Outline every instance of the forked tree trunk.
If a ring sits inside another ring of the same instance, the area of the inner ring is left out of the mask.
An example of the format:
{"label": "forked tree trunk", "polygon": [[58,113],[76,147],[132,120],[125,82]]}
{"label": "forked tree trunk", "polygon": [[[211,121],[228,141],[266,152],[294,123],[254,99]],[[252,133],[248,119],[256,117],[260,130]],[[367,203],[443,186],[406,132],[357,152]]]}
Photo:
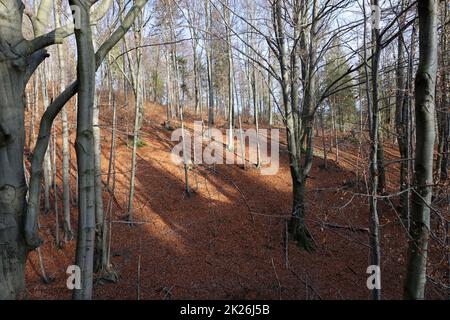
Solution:
{"label": "forked tree trunk", "polygon": [[[290,159],[290,168],[293,185],[293,207],[292,216],[289,222],[289,236],[298,243],[299,248],[310,252],[314,250],[314,243],[305,223],[305,192],[306,182],[312,166],[313,136],[313,125],[316,99],[315,98],[316,92],[314,72],[311,71],[316,58],[316,46],[315,41],[317,22],[316,18],[318,1],[314,0],[312,4],[312,22],[310,31],[311,41],[308,46],[303,40],[291,56],[292,74],[289,74],[288,58],[286,36],[283,31],[283,12],[281,0],[277,0],[273,5],[273,11],[278,41],[278,59],[280,64],[282,93],[287,133],[287,139]],[[304,64],[303,75],[306,83],[305,88],[302,114],[298,116],[298,93],[299,87],[297,81],[300,69],[296,58],[300,58],[299,53],[309,52],[301,57]],[[301,10],[301,16],[297,20],[294,32],[305,40],[305,30],[300,27],[308,11],[296,2],[297,6],[294,11],[298,14]],[[303,155],[302,148],[306,143],[306,150]]]}

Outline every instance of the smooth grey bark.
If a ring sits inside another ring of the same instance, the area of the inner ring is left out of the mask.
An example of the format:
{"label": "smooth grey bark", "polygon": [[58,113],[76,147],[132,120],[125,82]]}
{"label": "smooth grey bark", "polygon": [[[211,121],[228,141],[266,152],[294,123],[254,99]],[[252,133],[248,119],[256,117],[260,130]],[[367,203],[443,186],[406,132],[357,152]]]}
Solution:
{"label": "smooth grey bark", "polygon": [[52,166],[52,171],[53,191],[54,197],[53,201],[55,218],[55,244],[58,249],[61,245],[60,236],[60,225],[59,216],[58,193],[57,173],[56,160],[56,148],[57,150],[56,132],[53,127],[52,142],[52,150],[51,154]]}
{"label": "smooth grey bark", "polygon": [[158,88],[159,84],[159,70],[161,58],[160,55],[161,55],[161,51],[160,47],[157,47],[156,49],[154,69],[152,74],[153,86],[153,102],[157,103],[157,102],[161,103],[161,97],[159,96],[159,92]]}
{"label": "smooth grey bark", "polygon": [[95,256],[95,266],[94,268],[96,271],[104,267],[102,262],[104,244],[103,241],[104,239],[103,234],[105,231],[103,196],[102,174],[101,159],[102,154],[101,151],[101,132],[99,119],[100,111],[100,94],[94,99],[93,116],[93,124],[94,146],[95,193],[95,209],[96,225]]}
{"label": "smooth grey bark", "polygon": [[405,282],[404,299],[424,299],[425,295],[427,258],[428,254],[428,243],[430,232],[430,209],[432,196],[434,147],[436,135],[435,128],[435,96],[437,69],[437,18],[438,0],[423,0],[418,2],[419,28],[419,46],[420,52],[419,65],[415,80],[416,118],[416,140],[415,171],[413,183],[414,187],[412,199],[411,230],[410,231],[411,239],[409,243],[407,265],[407,273]]}
{"label": "smooth grey bark", "polygon": [[[128,62],[131,73],[131,85],[133,89],[135,108],[135,114],[133,130],[133,139],[132,154],[131,171],[128,206],[128,217],[129,221],[133,221],[133,212],[136,172],[137,152],[138,144],[140,141],[140,131],[142,126],[143,112],[143,103],[144,105],[142,87],[142,51],[139,47],[135,51],[135,59],[133,60],[131,53],[128,48],[128,44],[126,38],[124,38],[125,47],[127,48],[127,54]],[[141,46],[142,38],[143,18],[141,14],[135,23],[133,35],[134,35],[134,40],[137,47]]]}
{"label": "smooth grey bark", "polygon": [[[44,160],[44,198],[45,208],[44,210],[47,214],[50,210],[51,205],[50,202],[50,191],[52,183],[52,179],[51,174],[52,171],[50,155],[49,151],[47,150]],[[39,69],[38,68],[38,73],[41,84],[42,95],[43,99],[44,113],[46,107],[49,103],[47,83],[47,70],[46,66],[45,61]]]}
{"label": "smooth grey bark", "polygon": [[171,54],[174,72],[175,81],[174,82],[177,111],[180,117],[182,135],[183,151],[184,172],[185,180],[185,192],[188,199],[191,195],[189,183],[188,169],[190,159],[187,158],[187,153],[186,151],[188,147],[186,139],[184,117],[184,99],[181,98],[182,95],[181,90],[179,68],[178,62],[177,45],[176,47],[177,36],[175,30],[175,24],[173,10],[172,6],[169,4],[168,8],[169,10],[169,24],[170,38],[172,43],[171,48]]}
{"label": "smooth grey bark", "polygon": [[38,65],[46,57],[46,53],[42,52],[31,54],[20,48],[21,44],[30,44],[22,37],[22,16],[24,8],[22,1],[7,0],[2,2],[0,9],[0,142],[0,300],[22,297],[25,285],[24,271],[26,258],[29,250],[25,243],[23,228],[24,213],[26,209],[26,200],[27,186],[25,178],[24,159],[25,128],[24,124],[25,96],[25,86]]}
{"label": "smooth grey bark", "polygon": [[268,108],[267,106],[268,114],[268,120],[269,128],[273,128],[272,127],[274,123],[273,116],[272,94],[272,77],[269,71],[268,74],[268,85],[267,83],[268,89]]}
{"label": "smooth grey bark", "polygon": [[[42,0],[39,6],[35,4],[35,18],[31,20],[34,36],[38,38],[44,35],[50,19],[50,14],[53,7],[51,1],[47,0]],[[50,192],[52,184],[52,166],[51,162],[50,151],[47,149],[44,160],[44,193],[45,213],[49,212],[51,207],[50,200]],[[37,75],[41,86],[41,93],[43,101],[43,108],[45,113],[45,108],[49,105],[49,101],[47,81],[47,66],[45,62],[37,69]]]}
{"label": "smooth grey bark", "polygon": [[81,290],[75,289],[72,297],[77,300],[90,300],[92,296],[95,239],[96,221],[95,176],[95,170],[93,120],[93,116],[95,93],[95,54],[90,23],[90,8],[92,4],[89,0],[70,0],[69,4],[79,6],[79,29],[74,30],[77,44],[77,78],[79,83],[78,88],[77,136],[75,146],[77,155],[78,179],[78,208],[79,212],[77,245],[76,252],[76,264],[81,270]]}
{"label": "smooth grey bark", "polygon": [[107,178],[106,185],[108,192],[111,192],[112,188],[111,184],[111,180],[113,172],[113,165],[115,157],[116,151],[116,142],[117,112],[117,108],[116,97],[114,93],[113,92],[112,101],[113,114],[112,117],[111,140],[109,157],[108,168]]}
{"label": "smooth grey bark", "polygon": [[[65,242],[73,240],[73,235],[71,223],[70,187],[70,152],[69,133],[68,112],[66,107],[64,107],[61,112],[62,132],[62,168],[63,190],[63,222],[64,238]],[[66,76],[66,66],[64,54],[64,45],[57,45],[59,72],[60,92],[63,92],[66,88],[67,79]],[[54,16],[56,29],[57,28],[61,27],[61,23],[60,18],[62,13],[60,3],[59,1],[54,1]]]}
{"label": "smooth grey bark", "polygon": [[[128,209],[128,217],[129,221],[133,221],[133,208],[135,185],[136,172],[137,152],[138,144],[140,139],[139,137],[140,125],[139,125],[142,112],[141,89],[141,85],[137,84],[138,88],[134,88],[135,100],[135,117],[133,133],[132,159],[131,166],[131,173],[129,194]],[[140,75],[140,66],[138,72]]]}
{"label": "smooth grey bark", "polygon": [[68,114],[67,109],[64,108],[61,113],[62,127],[62,165],[63,187],[63,215],[64,219],[63,221],[64,237],[65,241],[69,241],[73,240],[73,234],[71,220],[71,204],[70,200],[71,196],[70,187],[70,152],[69,131]]}
{"label": "smooth grey bark", "polygon": [[256,145],[257,151],[256,149],[257,155],[256,168],[260,168],[261,166],[260,146],[259,139],[259,114],[258,97],[257,88],[256,71],[254,67],[252,69],[252,88],[254,115],[254,122],[256,130],[256,141],[257,141]]}
{"label": "smooth grey bark", "polygon": [[[104,244],[105,239],[103,234],[108,231],[105,230],[106,226],[104,219],[103,191],[102,178],[102,172],[101,159],[102,155],[101,148],[101,131],[99,118],[100,111],[101,96],[99,92],[94,98],[93,113],[93,129],[94,149],[95,193],[95,218],[96,222],[95,243],[94,268],[95,272],[106,269],[103,251],[106,245]],[[97,50],[95,41],[93,41],[94,50]],[[95,29],[91,26],[92,34]]]}
{"label": "smooth grey bark", "polygon": [[115,190],[116,164],[116,144],[117,112],[116,95],[112,91],[111,99],[113,115],[112,116],[112,125],[111,140],[109,158],[106,186],[109,195],[109,199],[105,213],[105,225],[107,224],[107,220],[109,217],[109,222],[107,227],[105,227],[103,234],[103,245],[106,246],[102,248],[102,267],[103,277],[108,276],[109,279],[117,280],[117,277],[113,278],[110,276],[114,276],[114,272],[112,271],[111,256],[112,228],[112,221],[111,217],[113,208],[114,194]]}
{"label": "smooth grey bark", "polygon": [[170,64],[169,54],[166,49],[165,55],[166,61],[166,85],[167,97],[166,116],[165,127],[168,131],[171,127],[172,109],[172,100],[173,102],[172,94],[171,73],[170,68],[171,62]]}
{"label": "smooth grey bark", "polygon": [[32,150],[34,141],[35,139],[35,121],[36,113],[35,104],[31,102],[30,93],[27,93],[26,97],[28,109],[30,113],[29,120],[29,128],[28,133],[29,131],[28,138],[28,146],[29,150]]}
{"label": "smooth grey bark", "polygon": [[[21,295],[25,285],[24,269],[28,250],[25,243],[22,231],[23,216],[26,206],[26,201],[25,197],[27,192],[23,162],[24,140],[25,140],[24,117],[25,102],[23,98],[25,87],[25,74],[19,68],[11,67],[12,56],[0,62],[0,108],[0,242],[0,300],[15,299]],[[0,48],[0,56],[5,57],[5,52],[11,48],[3,44]],[[4,12],[0,11],[0,24],[4,26],[8,18],[3,15]],[[4,29],[1,27],[0,38],[5,39]]]}
{"label": "smooth grey bark", "polygon": [[34,147],[34,144],[36,139],[36,135],[35,131],[37,112],[38,112],[39,96],[38,88],[39,84],[39,80],[37,76],[35,74],[33,82],[33,103],[30,120],[30,130],[28,140],[28,145],[31,151]]}

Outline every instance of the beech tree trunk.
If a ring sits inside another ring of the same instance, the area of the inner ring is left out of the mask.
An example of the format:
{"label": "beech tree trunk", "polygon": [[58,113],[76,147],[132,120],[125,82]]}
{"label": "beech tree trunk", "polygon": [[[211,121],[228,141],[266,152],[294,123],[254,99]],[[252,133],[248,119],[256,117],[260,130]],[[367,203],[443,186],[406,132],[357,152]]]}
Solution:
{"label": "beech tree trunk", "polygon": [[[24,143],[25,139],[24,120],[25,100],[24,102],[25,73],[13,65],[10,60],[0,60],[0,81],[1,85],[0,92],[0,300],[18,298],[24,289],[25,284],[24,273],[25,263],[28,251],[23,236],[23,218],[26,207],[26,198],[27,188],[24,171],[23,161]],[[3,39],[3,28],[5,19],[0,11],[0,22],[1,28],[0,35]],[[8,48],[1,46],[0,51],[1,57]]]}
{"label": "beech tree trunk", "polygon": [[[312,4],[312,19],[309,31],[309,46],[306,42],[306,31],[303,27],[309,14],[308,6],[305,1],[296,1],[293,10],[293,16],[296,15],[294,30],[295,38],[300,40],[296,48],[292,49],[292,54],[288,54],[286,36],[283,30],[283,8],[281,0],[276,0],[273,5],[274,24],[278,41],[278,50],[274,51],[279,61],[281,76],[280,82],[284,107],[284,119],[287,132],[287,138],[290,161],[290,168],[293,185],[293,207],[292,216],[289,223],[289,236],[298,243],[299,248],[310,252],[314,250],[314,243],[305,223],[305,193],[306,183],[312,166],[313,154],[313,126],[316,107],[316,81],[314,67],[316,60],[317,13],[318,1],[314,0]],[[299,114],[299,87],[298,80],[300,75],[304,81],[304,88],[301,114]],[[301,67],[298,61],[301,57],[302,62]],[[291,66],[287,65],[290,58]],[[307,147],[303,152],[303,146]]]}
{"label": "beech tree trunk", "polygon": [[418,2],[419,28],[419,43],[420,53],[419,66],[416,76],[415,84],[416,114],[416,150],[415,161],[414,190],[412,196],[411,237],[409,244],[407,266],[407,273],[404,292],[404,299],[424,299],[425,295],[426,275],[426,268],[428,252],[428,243],[430,232],[430,209],[432,196],[434,147],[436,135],[435,128],[435,95],[437,68],[437,16],[438,0],[423,0]]}
{"label": "beech tree trunk", "polygon": [[[136,175],[137,153],[138,145],[140,142],[140,131],[142,126],[144,97],[143,98],[142,85],[142,51],[139,47],[135,52],[135,57],[134,61],[130,51],[127,54],[128,62],[131,75],[131,85],[133,90],[135,106],[135,116],[133,130],[133,144],[132,148],[131,171],[128,205],[128,217],[129,221],[133,221],[135,183]],[[143,18],[141,14],[135,23],[134,32],[134,41],[137,46],[140,46],[142,38],[141,33],[143,26]],[[126,38],[124,38],[125,47],[128,49],[128,43]]]}
{"label": "beech tree trunk", "polygon": [[[61,112],[62,132],[62,167],[63,189],[63,214],[64,220],[63,224],[64,234],[64,240],[69,241],[73,239],[73,235],[71,223],[70,187],[70,153],[69,132],[68,115],[67,108],[63,108]],[[64,50],[64,45],[57,45],[59,68],[60,93],[66,89],[66,76]],[[55,1],[54,13],[55,17],[55,27],[61,27],[60,18],[62,13],[59,1]]]}
{"label": "beech tree trunk", "polygon": [[93,116],[95,93],[95,55],[92,37],[92,32],[90,24],[90,9],[92,2],[88,0],[70,0],[69,4],[79,6],[80,20],[80,29],[75,29],[75,36],[77,44],[77,52],[79,58],[77,62],[77,78],[79,82],[78,97],[77,132],[76,147],[78,170],[78,207],[79,211],[78,232],[76,255],[76,265],[80,267],[81,271],[81,284],[82,286],[80,290],[74,290],[73,298],[79,300],[88,300],[92,298],[93,273],[94,262],[95,232],[96,212],[95,191],[94,139],[93,126]]}
{"label": "beech tree trunk", "polygon": [[25,100],[25,87],[31,75],[46,56],[46,52],[40,51],[31,53],[20,45],[29,44],[22,36],[22,18],[24,7],[22,1],[12,0],[3,1],[0,10],[0,144],[0,300],[17,298],[22,295],[25,285],[24,269],[28,251],[24,236],[23,222],[26,209],[26,199],[27,187],[24,169],[24,157],[25,130],[24,122]]}

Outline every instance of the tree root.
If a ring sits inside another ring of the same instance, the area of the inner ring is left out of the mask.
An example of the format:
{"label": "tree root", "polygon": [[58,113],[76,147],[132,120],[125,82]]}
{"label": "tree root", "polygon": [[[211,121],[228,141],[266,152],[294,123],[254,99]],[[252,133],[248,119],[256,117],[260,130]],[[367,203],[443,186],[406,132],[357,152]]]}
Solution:
{"label": "tree root", "polygon": [[298,247],[301,251],[305,251],[309,253],[315,252],[316,246],[313,238],[311,234],[305,225],[299,221],[298,217],[293,217],[289,224],[289,238],[296,243]]}
{"label": "tree root", "polygon": [[117,283],[119,280],[119,273],[114,270],[111,268],[103,268],[96,276],[96,277],[95,281],[96,285],[101,285],[109,283]]}

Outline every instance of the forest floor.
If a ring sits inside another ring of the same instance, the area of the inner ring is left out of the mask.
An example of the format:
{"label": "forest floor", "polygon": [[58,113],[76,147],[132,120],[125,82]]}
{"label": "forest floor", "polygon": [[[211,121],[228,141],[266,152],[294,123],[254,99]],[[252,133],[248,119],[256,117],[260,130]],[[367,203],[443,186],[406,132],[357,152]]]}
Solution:
{"label": "forest floor", "polygon": [[[281,145],[281,165],[277,176],[264,176],[254,168],[244,169],[237,165],[197,166],[190,168],[189,174],[193,195],[188,199],[184,192],[184,170],[171,161],[171,151],[176,142],[171,142],[171,133],[163,127],[165,111],[161,105],[147,104],[141,137],[144,143],[138,150],[134,220],[134,227],[122,222],[127,211],[131,155],[131,145],[128,134],[132,132],[133,111],[119,109],[115,193],[112,211],[112,263],[119,276],[118,283],[98,282],[94,289],[94,299],[164,299],[371,299],[371,294],[366,285],[369,261],[368,232],[368,200],[365,189],[363,167],[369,147],[363,142],[359,158],[359,145],[350,134],[341,136],[339,163],[335,162],[335,150],[328,155],[328,167],[324,168],[322,137],[316,138],[314,166],[307,187],[307,222],[317,247],[314,253],[301,252],[293,242],[285,244],[286,219],[290,214],[292,199],[291,190],[292,186],[286,147]],[[66,286],[66,268],[74,262],[75,242],[64,243],[61,249],[55,245],[55,212],[40,216],[41,233],[46,242],[41,248],[46,273],[52,280],[50,284],[43,284],[37,252],[31,252],[27,266],[27,287],[29,299],[70,299],[71,293]],[[398,199],[393,197],[380,200],[379,207],[381,229],[382,295],[384,299],[401,299],[405,271],[407,244],[405,231],[398,218]],[[437,231],[437,238],[431,240],[428,276],[427,297],[437,299],[446,298],[442,285],[449,282],[446,249],[438,242],[446,235]],[[108,172],[111,132],[111,111],[104,107],[102,111],[102,133],[103,173]],[[393,163],[387,167],[388,192],[395,193],[398,187],[398,163]],[[387,143],[385,147],[386,161],[394,161],[399,158],[395,145]],[[72,161],[72,188],[76,190],[75,162]],[[192,128],[193,115],[186,115],[187,128]],[[105,190],[104,200],[105,210],[111,196]],[[72,211],[74,229],[76,230],[76,206]],[[439,220],[433,217],[433,229],[438,230]],[[224,130],[227,126],[219,121],[218,127]],[[61,194],[57,202],[62,213]],[[72,160],[76,155],[72,149]]]}

